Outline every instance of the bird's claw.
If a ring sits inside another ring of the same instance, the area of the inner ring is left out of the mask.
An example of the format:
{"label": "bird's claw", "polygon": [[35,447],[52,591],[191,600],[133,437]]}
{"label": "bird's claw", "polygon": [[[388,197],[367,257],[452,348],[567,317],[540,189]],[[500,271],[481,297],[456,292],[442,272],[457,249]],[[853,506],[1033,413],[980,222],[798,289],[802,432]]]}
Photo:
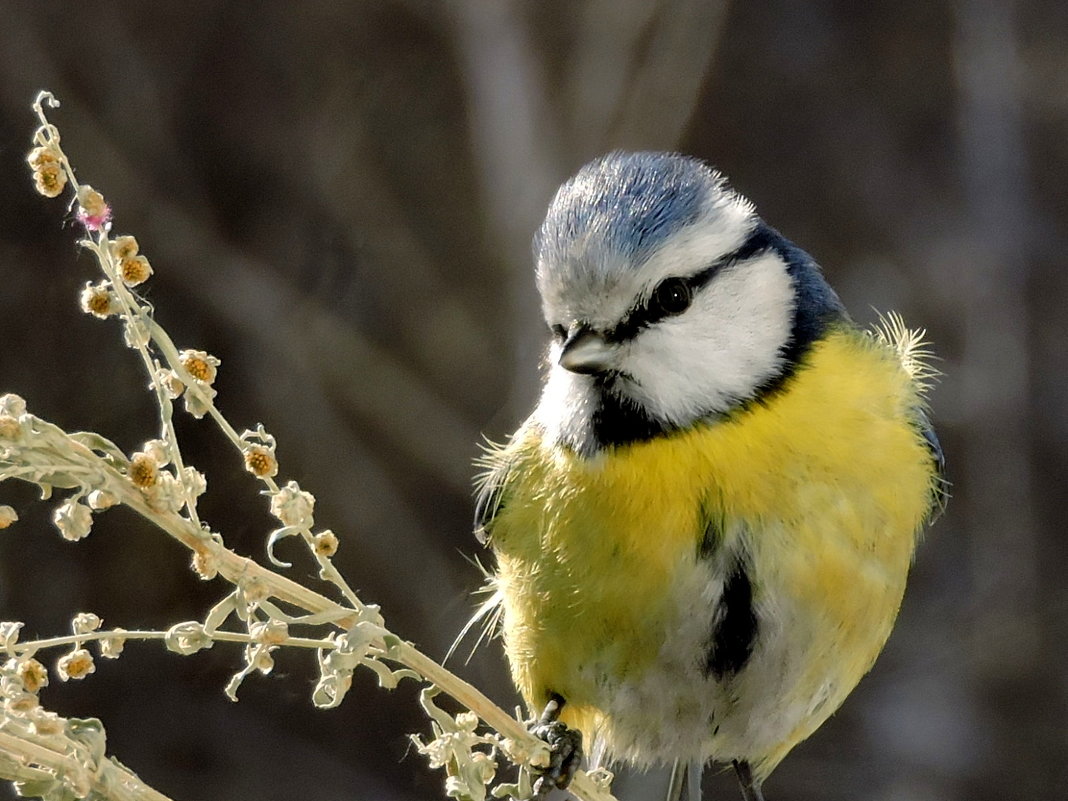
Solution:
{"label": "bird's claw", "polygon": [[581,762],[583,755],[581,733],[557,720],[537,723],[530,732],[548,744],[550,752],[550,760],[548,765],[537,769],[538,777],[534,785],[534,799],[544,799],[553,788],[565,789],[570,783]]}
{"label": "bird's claw", "polygon": [[535,769],[538,775],[533,788],[536,801],[546,798],[553,788],[565,789],[569,785],[583,758],[582,737],[580,732],[567,726],[558,720],[546,720],[544,718],[531,728],[531,733],[548,744],[550,752],[550,760],[547,766]]}

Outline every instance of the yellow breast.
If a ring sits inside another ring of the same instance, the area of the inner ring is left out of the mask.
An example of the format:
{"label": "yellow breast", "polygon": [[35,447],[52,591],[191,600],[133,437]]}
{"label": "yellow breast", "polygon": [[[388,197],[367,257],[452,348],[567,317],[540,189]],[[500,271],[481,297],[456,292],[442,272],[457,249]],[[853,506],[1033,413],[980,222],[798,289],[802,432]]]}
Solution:
{"label": "yellow breast", "polygon": [[[764,736],[739,724],[737,740],[765,740],[763,758],[775,761],[827,717],[866,671],[883,645],[897,612],[916,537],[929,510],[935,478],[930,454],[914,422],[922,400],[894,350],[857,331],[839,331],[816,345],[783,390],[729,418],[585,459],[544,439],[536,426],[524,427],[499,457],[511,465],[491,531],[504,605],[504,638],[514,678],[529,705],[538,709],[552,692],[567,698],[566,720],[590,733],[612,711],[609,696],[630,681],[657,670],[691,604],[679,592],[694,593],[682,578],[692,575],[709,522],[728,539],[716,547],[744,547],[752,566],[755,604],[780,624],[766,626],[761,635],[812,639],[810,653],[783,643],[777,657],[805,662],[753,691],[825,696],[817,712],[798,713],[781,724],[782,732]],[[777,645],[761,642],[766,658]],[[694,653],[695,667],[705,655]]]}

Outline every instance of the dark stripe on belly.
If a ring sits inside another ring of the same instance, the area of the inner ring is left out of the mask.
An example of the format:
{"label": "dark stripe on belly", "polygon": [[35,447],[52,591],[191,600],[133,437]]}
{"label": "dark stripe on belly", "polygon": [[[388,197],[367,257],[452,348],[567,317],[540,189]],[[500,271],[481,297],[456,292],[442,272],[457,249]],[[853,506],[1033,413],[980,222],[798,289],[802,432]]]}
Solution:
{"label": "dark stripe on belly", "polygon": [[726,580],[714,624],[706,666],[708,673],[719,679],[738,673],[745,665],[752,653],[758,630],[758,622],[753,605],[752,585],[743,561],[737,560]]}
{"label": "dark stripe on belly", "polygon": [[710,560],[716,552],[723,538],[722,527],[711,520],[709,513],[702,510],[702,516],[706,519],[705,528],[701,539],[698,545],[697,555],[699,560]]}

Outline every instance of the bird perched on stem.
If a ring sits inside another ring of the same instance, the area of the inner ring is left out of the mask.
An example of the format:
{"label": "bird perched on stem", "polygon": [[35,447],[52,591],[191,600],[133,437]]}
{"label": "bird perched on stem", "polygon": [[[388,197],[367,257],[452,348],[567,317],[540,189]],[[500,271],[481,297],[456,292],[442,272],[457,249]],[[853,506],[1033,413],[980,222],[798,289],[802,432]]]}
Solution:
{"label": "bird perched on stem", "polygon": [[[476,532],[495,552],[495,596],[514,682],[555,743],[567,744],[566,730],[581,732],[594,764],[616,759],[642,766],[673,764],[677,790],[688,765],[690,796],[699,796],[700,767],[710,761],[734,764],[746,799],[762,799],[761,784],[782,758],[838,708],[879,654],[896,619],[918,535],[945,499],[941,452],[925,410],[924,395],[932,375],[920,332],[910,331],[892,314],[873,332],[856,326],[810,256],[767,225],[719,173],[693,158],[662,153],[613,153],[588,164],[559,189],[534,240],[537,283],[551,336],[542,393],[536,409],[504,446],[488,448],[478,489]],[[555,771],[539,780],[540,789],[564,784],[573,766],[558,758]]]}

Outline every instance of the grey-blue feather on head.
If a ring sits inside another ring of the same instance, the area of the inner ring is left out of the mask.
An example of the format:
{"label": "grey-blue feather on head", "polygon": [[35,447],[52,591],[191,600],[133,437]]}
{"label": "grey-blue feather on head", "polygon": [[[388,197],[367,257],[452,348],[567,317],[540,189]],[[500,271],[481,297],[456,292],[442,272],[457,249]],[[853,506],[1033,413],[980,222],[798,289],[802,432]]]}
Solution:
{"label": "grey-blue feather on head", "polygon": [[722,232],[725,239],[742,239],[757,222],[750,203],[728,187],[722,175],[697,159],[673,153],[643,152],[614,152],[590,162],[559,188],[548,209],[546,217],[533,240],[539,290],[550,307],[561,293],[573,294],[577,288],[594,294],[610,290],[628,272],[636,271],[676,237],[700,225]]}
{"label": "grey-blue feather on head", "polygon": [[536,236],[535,251],[540,254],[564,256],[575,243],[588,238],[596,238],[607,250],[633,261],[640,259],[677,229],[696,220],[710,182],[717,183],[716,178],[707,167],[694,159],[672,154],[614,152],[589,163],[559,189]]}

